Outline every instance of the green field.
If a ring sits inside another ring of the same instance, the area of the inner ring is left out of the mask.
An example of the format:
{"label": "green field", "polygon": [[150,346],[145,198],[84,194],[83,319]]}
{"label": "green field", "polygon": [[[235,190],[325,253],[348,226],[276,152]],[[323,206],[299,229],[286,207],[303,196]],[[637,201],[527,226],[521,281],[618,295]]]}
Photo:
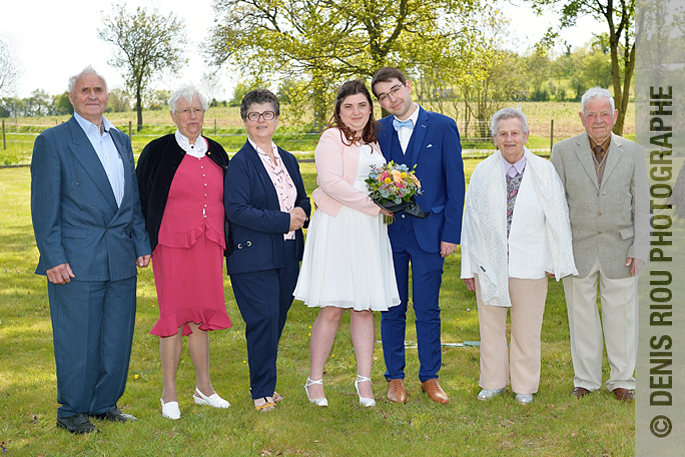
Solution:
{"label": "green field", "polygon": [[[554,119],[554,143],[582,132],[583,128],[578,115],[581,103],[571,102],[525,102],[523,103],[509,103],[509,107],[520,108],[528,117],[531,133],[527,146],[531,149],[545,150],[548,154],[550,147],[551,123]],[[69,116],[48,116],[50,117],[5,119],[7,150],[0,149],[0,165],[29,164],[31,158],[33,142],[38,134],[45,129],[67,120]],[[220,142],[229,153],[235,153],[245,142],[247,137],[237,107],[212,107],[206,112],[203,134]],[[132,146],[136,156],[149,141],[162,135],[175,132],[168,110],[145,110],[144,115],[145,126],[140,132],[136,132],[136,118],[134,112],[116,113],[107,113],[106,117],[124,132],[129,133],[129,122],[132,126]],[[288,107],[284,105],[274,140],[280,147],[290,151],[314,151],[319,135],[311,126],[298,125],[291,122],[293,116],[289,114]],[[464,126],[463,120],[457,116],[454,107],[445,105],[446,114],[456,118],[457,123],[462,132],[462,148],[467,149],[495,149],[489,139],[482,141],[468,138],[463,134]],[[630,105],[631,109],[627,114],[624,136],[634,139],[634,105]],[[426,109],[432,109],[434,104],[429,102],[423,105]],[[312,117],[304,114],[303,119]]]}
{"label": "green field", "polygon": [[[211,333],[211,371],[214,388],[233,405],[225,411],[196,406],[191,399],[195,384],[194,371],[185,348],[177,379],[182,420],[172,421],[160,417],[162,379],[157,337],[148,334],[158,316],[152,270],[140,270],[135,335],[127,388],[118,406],[141,419],[137,423],[119,424],[96,421],[102,433],[76,437],[56,428],[56,387],[51,328],[45,278],[33,274],[38,257],[29,217],[29,168],[0,169],[0,344],[0,441],[3,455],[14,456],[392,456],[631,456],[634,444],[634,404],[616,401],[606,388],[580,401],[568,395],[573,387],[568,326],[562,284],[550,281],[542,334],[542,369],[540,390],[531,406],[518,405],[510,392],[489,402],[478,402],[479,348],[444,347],[440,383],[451,398],[450,405],[436,405],[419,392],[417,349],[407,349],[407,377],[408,403],[402,406],[382,400],[386,391],[381,343],[376,343],[373,376],[377,407],[369,409],[359,407],[354,389],[355,361],[349,333],[349,317],[345,314],[325,374],[325,386],[330,405],[326,410],[309,404],[302,387],[309,370],[309,333],[317,312],[295,301],[280,344],[278,391],[286,398],[273,413],[257,413],[250,398],[244,327],[227,277],[225,287],[228,312],[233,321],[233,328]],[[446,261],[441,298],[443,343],[480,340],[475,299],[459,278],[459,251]],[[310,194],[315,185],[315,165],[306,162],[301,168]],[[407,333],[408,346],[417,340],[412,324]],[[467,176],[474,170],[477,160],[466,160]],[[380,340],[378,315],[376,341]],[[603,376],[608,377],[606,361]]]}

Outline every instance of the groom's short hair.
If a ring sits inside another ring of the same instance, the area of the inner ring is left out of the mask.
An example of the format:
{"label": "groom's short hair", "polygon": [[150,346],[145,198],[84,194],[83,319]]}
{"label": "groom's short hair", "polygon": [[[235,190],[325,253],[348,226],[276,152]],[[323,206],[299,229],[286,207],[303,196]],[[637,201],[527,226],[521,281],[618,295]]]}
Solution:
{"label": "groom's short hair", "polygon": [[380,82],[387,82],[393,79],[399,80],[403,85],[406,84],[406,78],[403,72],[393,67],[385,67],[378,70],[374,75],[371,82],[372,90],[375,96],[377,96],[375,89],[375,85]]}

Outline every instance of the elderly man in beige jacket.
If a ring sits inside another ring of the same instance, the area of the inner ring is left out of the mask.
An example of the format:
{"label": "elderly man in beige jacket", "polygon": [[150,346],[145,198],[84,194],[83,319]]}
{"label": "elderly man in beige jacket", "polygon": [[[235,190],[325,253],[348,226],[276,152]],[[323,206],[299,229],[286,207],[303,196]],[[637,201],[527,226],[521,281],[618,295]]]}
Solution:
{"label": "elderly man in beige jacket", "polygon": [[[583,95],[580,116],[586,132],[558,143],[553,147],[551,158],[564,186],[570,214],[574,257],[579,276],[563,278],[569,318],[571,351],[575,374],[572,395],[580,398],[600,388],[602,379],[603,333],[611,375],[605,384],[618,400],[628,401],[634,398],[635,380],[633,376],[636,363],[637,345],[637,276],[647,258],[646,243],[636,243],[636,232],[644,233],[649,230],[643,226],[648,223],[647,178],[643,151],[633,142],[611,133],[619,111],[615,110],[613,98],[608,90],[593,87]],[[597,286],[599,280],[602,315],[601,322],[597,305]]]}

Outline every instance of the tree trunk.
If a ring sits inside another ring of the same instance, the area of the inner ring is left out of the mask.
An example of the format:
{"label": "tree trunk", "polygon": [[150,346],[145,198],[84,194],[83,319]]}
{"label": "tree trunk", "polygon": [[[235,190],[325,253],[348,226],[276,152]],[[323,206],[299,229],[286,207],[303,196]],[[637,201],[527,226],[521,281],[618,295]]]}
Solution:
{"label": "tree trunk", "polygon": [[141,86],[139,83],[136,88],[136,101],[137,123],[137,132],[141,131],[143,127],[142,106],[142,91]]}

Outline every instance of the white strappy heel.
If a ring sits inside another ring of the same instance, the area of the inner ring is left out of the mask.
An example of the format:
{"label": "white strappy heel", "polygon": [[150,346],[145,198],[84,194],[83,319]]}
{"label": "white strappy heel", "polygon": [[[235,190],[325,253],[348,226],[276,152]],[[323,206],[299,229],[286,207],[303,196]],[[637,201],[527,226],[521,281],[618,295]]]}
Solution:
{"label": "white strappy heel", "polygon": [[323,385],[323,379],[318,380],[316,381],[312,380],[308,377],[305,385],[304,386],[305,391],[310,402],[315,404],[320,407],[328,407],[328,402],[326,398],[311,398],[308,391],[308,387],[314,385]]}
{"label": "white strappy heel", "polygon": [[358,384],[361,382],[367,382],[371,383],[371,378],[364,377],[358,374],[354,384],[359,398],[359,402],[361,406],[368,407],[372,407],[376,406],[376,402],[374,398],[365,398],[360,395]]}

